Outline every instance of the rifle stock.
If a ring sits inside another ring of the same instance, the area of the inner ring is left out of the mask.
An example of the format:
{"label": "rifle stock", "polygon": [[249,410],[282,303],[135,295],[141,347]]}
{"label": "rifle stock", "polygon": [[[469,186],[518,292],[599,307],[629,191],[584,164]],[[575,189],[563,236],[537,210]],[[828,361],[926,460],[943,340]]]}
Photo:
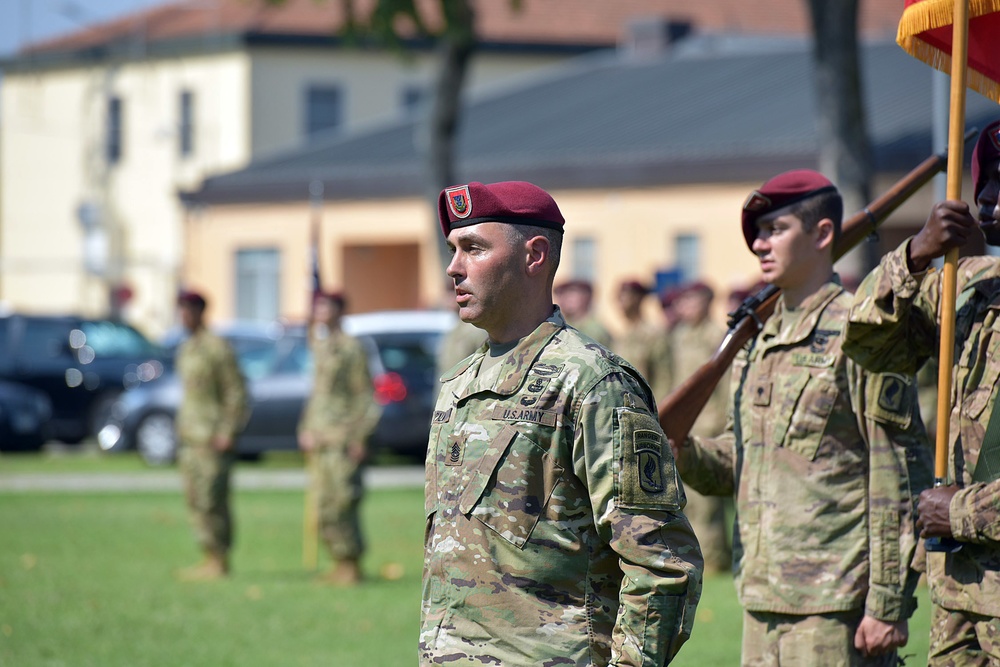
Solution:
{"label": "rifle stock", "polygon": [[[755,337],[773,312],[781,289],[768,285],[746,299],[729,317],[729,328],[718,348],[706,363],[661,401],[658,407],[660,424],[668,438],[679,447],[687,437],[698,416],[709,400],[716,385],[728,371],[739,350]],[[881,223],[907,199],[947,166],[947,155],[936,154],[929,157],[867,206],[844,222],[834,253],[835,260],[840,258],[865,238],[872,234]]]}

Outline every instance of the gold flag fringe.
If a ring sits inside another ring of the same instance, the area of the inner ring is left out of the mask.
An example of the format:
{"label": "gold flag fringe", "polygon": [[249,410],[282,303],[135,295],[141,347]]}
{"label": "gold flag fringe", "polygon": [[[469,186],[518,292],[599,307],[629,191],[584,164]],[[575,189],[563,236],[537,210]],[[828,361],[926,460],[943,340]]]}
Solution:
{"label": "gold flag fringe", "polygon": [[[954,0],[924,0],[906,7],[900,21],[897,36],[897,43],[910,55],[945,73],[951,73],[951,58],[950,54],[930,45],[919,38],[920,33],[952,24],[954,11]],[[1000,83],[969,67],[967,74],[967,86],[992,100],[1000,104]],[[1000,0],[969,0],[969,15],[970,19],[994,12],[1000,12]]]}

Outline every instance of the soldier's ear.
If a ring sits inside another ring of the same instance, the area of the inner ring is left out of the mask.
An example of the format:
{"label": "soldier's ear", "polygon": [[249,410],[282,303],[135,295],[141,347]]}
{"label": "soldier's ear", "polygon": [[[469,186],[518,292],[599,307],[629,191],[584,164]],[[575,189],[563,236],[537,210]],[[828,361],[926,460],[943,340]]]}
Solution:
{"label": "soldier's ear", "polygon": [[550,242],[546,237],[539,235],[526,240],[524,248],[525,250],[526,272],[529,276],[534,276],[547,271],[550,248]]}
{"label": "soldier's ear", "polygon": [[816,245],[817,249],[825,249],[832,246],[834,241],[834,224],[832,220],[828,218],[824,218],[817,222],[815,228],[817,233],[816,240]]}

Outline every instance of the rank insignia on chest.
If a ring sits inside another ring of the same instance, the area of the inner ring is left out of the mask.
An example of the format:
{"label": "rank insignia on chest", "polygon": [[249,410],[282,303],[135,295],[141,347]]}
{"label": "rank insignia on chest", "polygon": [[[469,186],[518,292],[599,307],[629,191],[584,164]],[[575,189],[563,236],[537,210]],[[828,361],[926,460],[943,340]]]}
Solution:
{"label": "rank insignia on chest", "polygon": [[461,465],[464,459],[464,454],[466,447],[466,436],[462,434],[454,434],[448,437],[447,448],[445,452],[445,457],[444,461],[446,466],[457,466]]}
{"label": "rank insignia on chest", "polygon": [[759,406],[769,406],[771,397],[772,387],[772,383],[766,380],[762,380],[753,386],[753,404]]}

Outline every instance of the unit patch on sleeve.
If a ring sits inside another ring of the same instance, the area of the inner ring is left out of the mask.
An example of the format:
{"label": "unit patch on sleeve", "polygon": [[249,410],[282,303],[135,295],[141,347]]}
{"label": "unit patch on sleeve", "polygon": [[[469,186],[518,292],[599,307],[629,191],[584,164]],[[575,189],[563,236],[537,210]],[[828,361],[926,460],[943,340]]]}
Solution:
{"label": "unit patch on sleeve", "polygon": [[911,413],[915,402],[914,391],[911,381],[907,376],[891,373],[886,373],[880,375],[872,376],[868,393],[865,416],[880,422],[897,424],[904,427],[908,426],[911,420]]}
{"label": "unit patch on sleeve", "polygon": [[669,451],[665,451],[667,442],[655,418],[651,414],[618,407],[615,437],[615,452],[622,462],[617,502],[622,508],[677,510],[682,506],[682,492]]}

